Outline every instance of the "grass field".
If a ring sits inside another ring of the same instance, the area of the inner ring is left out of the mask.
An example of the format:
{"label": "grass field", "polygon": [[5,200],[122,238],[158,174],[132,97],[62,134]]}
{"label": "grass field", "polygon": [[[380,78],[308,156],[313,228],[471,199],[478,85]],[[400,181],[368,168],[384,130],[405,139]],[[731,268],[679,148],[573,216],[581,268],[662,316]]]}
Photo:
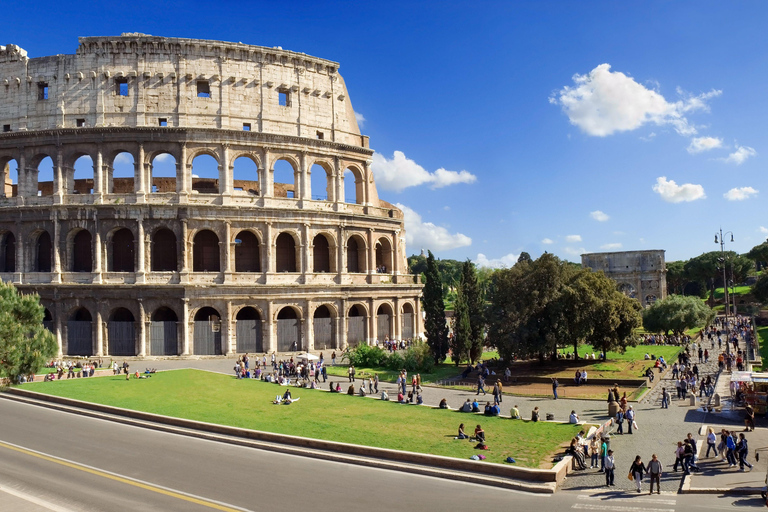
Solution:
{"label": "grass field", "polygon": [[543,422],[535,423],[400,404],[373,399],[331,394],[324,391],[292,388],[294,398],[301,397],[300,401],[289,406],[274,405],[270,402],[287,388],[255,380],[238,380],[230,376],[194,370],[178,370],[158,373],[151,379],[126,381],[124,377],[107,377],[27,384],[24,389],[80,400],[182,418],[258,430],[334,441],[467,459],[477,452],[469,442],[454,440],[459,423],[464,423],[469,434],[478,423],[483,425],[490,450],[483,452],[491,462],[502,462],[509,456],[516,459],[518,465],[526,467],[551,467],[551,456],[580,430],[580,426]]}
{"label": "grass field", "polygon": [[768,326],[763,326],[756,329],[757,334],[759,338],[760,348],[760,354],[763,361],[763,367],[768,367]]}
{"label": "grass field", "polygon": [[[751,294],[752,286],[737,286],[735,287],[729,287],[728,292],[729,296],[734,295],[738,296]],[[715,299],[722,299],[724,296],[724,288],[720,287],[715,289],[714,295]]]}

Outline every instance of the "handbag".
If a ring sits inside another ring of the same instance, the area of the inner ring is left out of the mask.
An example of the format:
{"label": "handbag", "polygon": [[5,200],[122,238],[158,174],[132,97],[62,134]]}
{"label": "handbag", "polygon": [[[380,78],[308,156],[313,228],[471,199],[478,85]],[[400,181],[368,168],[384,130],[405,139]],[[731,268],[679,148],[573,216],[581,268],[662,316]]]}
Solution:
{"label": "handbag", "polygon": [[634,480],[631,470],[628,474],[628,480],[632,481]]}
{"label": "handbag", "polygon": [[637,430],[638,428],[638,426],[636,422],[634,420],[632,423],[633,429]]}

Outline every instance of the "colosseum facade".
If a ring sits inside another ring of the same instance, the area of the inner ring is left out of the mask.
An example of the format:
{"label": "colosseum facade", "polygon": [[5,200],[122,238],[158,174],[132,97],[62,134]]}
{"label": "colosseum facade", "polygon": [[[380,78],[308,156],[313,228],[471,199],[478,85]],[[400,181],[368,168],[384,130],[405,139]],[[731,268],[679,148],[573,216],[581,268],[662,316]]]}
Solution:
{"label": "colosseum facade", "polygon": [[[403,212],[378,197],[370,165],[373,152],[360,132],[338,63],[290,51],[226,42],[124,34],[118,37],[81,37],[76,54],[31,58],[17,45],[0,46],[0,167],[4,185],[0,202],[0,276],[26,293],[38,293],[46,310],[45,321],[58,340],[61,355],[132,356],[227,355],[232,353],[331,349],[374,340],[414,338],[422,332],[419,279],[407,271]],[[214,176],[200,177],[194,170],[199,158],[215,159]],[[291,169],[283,183],[275,180],[277,164]],[[119,162],[131,162],[129,175],[116,172]],[[172,164],[163,176],[160,162]],[[76,176],[86,162],[87,176]],[[321,195],[311,187],[320,180]]]}

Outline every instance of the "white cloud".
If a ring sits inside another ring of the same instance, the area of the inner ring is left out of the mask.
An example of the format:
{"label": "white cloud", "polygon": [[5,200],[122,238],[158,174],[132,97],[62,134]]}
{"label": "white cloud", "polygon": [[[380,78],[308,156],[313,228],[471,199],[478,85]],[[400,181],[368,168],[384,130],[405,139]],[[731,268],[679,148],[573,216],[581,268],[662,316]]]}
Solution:
{"label": "white cloud", "polygon": [[764,234],[768,234],[768,228],[764,227],[765,226],[760,226],[759,229],[760,232]]}
{"label": "white cloud", "polygon": [[720,95],[721,91],[715,90],[696,96],[689,95],[680,90],[676,91],[683,98],[675,102],[669,102],[659,92],[647,88],[623,73],[610,71],[610,64],[605,63],[599,65],[587,74],[583,75],[577,74],[573,75],[574,86],[566,86],[549,98],[550,103],[560,105],[572,124],[577,126],[588,135],[603,137],[617,132],[634,130],[648,123],[659,125],[670,125],[681,135],[693,135],[697,130],[689,123],[684,114],[698,110],[708,110],[707,100]]}
{"label": "white cloud", "polygon": [[740,201],[748,199],[752,196],[757,195],[759,191],[751,187],[742,187],[738,188],[734,188],[725,193],[724,196],[727,200],[732,201]]}
{"label": "white cloud", "polygon": [[650,132],[647,137],[645,137],[641,136],[640,139],[644,141],[649,142],[653,140],[653,138],[655,138],[657,134],[654,132]]}
{"label": "white cloud", "polygon": [[582,247],[578,248],[572,247],[567,247],[564,249],[566,253],[572,256],[582,256],[580,255],[587,253],[586,249]]}
{"label": "white cloud", "polygon": [[517,262],[519,255],[511,253],[496,259],[488,259],[483,253],[479,253],[473,262],[479,267],[493,268],[495,269],[513,267]]}
{"label": "white cloud", "polygon": [[579,235],[569,235],[565,237],[566,242],[570,243],[574,243],[581,242],[583,238]]}
{"label": "white cloud", "polygon": [[666,179],[663,175],[662,177],[657,178],[657,183],[653,186],[653,190],[661,196],[663,200],[671,203],[688,202],[700,199],[706,198],[703,187],[700,185],[687,183],[682,185],[677,185],[675,181]]}
{"label": "white cloud", "polygon": [[608,244],[601,245],[600,248],[604,250],[615,250],[623,248],[622,243],[606,243]]}
{"label": "white cloud", "polygon": [[746,160],[751,157],[756,156],[756,152],[753,148],[744,146],[738,146],[735,152],[731,153],[728,157],[720,159],[727,163],[732,163],[738,165],[742,164]]}
{"label": "white cloud", "polygon": [[451,207],[450,209],[450,206],[447,206],[447,205],[443,207],[443,210],[448,211],[450,211]]}
{"label": "white cloud", "polygon": [[473,183],[477,180],[476,176],[465,170],[459,172],[447,170],[443,168],[437,169],[434,173],[430,173],[413,160],[409,159],[400,151],[395,151],[391,160],[378,153],[373,154],[372,168],[377,184],[380,189],[399,192],[407,188],[424,184],[430,184],[431,189],[440,188],[455,184],[464,183],[468,184]]}
{"label": "white cloud", "polygon": [[363,127],[366,121],[366,119],[363,114],[359,112],[355,112],[354,114],[359,128]]}
{"label": "white cloud", "polygon": [[622,236],[626,234],[625,232],[621,231],[614,231],[613,234],[618,236]]}
{"label": "white cloud", "polygon": [[598,210],[590,212],[590,216],[595,220],[601,222],[605,222],[609,220],[610,218],[608,215],[603,212],[599,210]]}
{"label": "white cloud", "polygon": [[701,137],[697,138],[693,138],[690,145],[688,146],[687,150],[690,154],[694,154],[703,152],[722,147],[722,139],[717,138],[713,137]]}
{"label": "white cloud", "polygon": [[452,249],[471,245],[472,241],[470,237],[460,233],[451,234],[446,228],[438,226],[430,222],[424,222],[421,216],[409,207],[398,203],[396,206],[403,211],[406,231],[406,243],[412,247],[418,250],[422,249],[436,251]]}
{"label": "white cloud", "polygon": [[167,153],[163,153],[158,155],[154,158],[153,163],[158,163],[170,161],[173,157],[171,154]]}
{"label": "white cloud", "polygon": [[541,240],[541,243],[546,245],[550,245],[554,243],[554,241],[548,238],[545,238]]}
{"label": "white cloud", "polygon": [[116,156],[113,162],[113,165],[128,164],[133,164],[133,158],[131,154],[126,152],[122,152]]}

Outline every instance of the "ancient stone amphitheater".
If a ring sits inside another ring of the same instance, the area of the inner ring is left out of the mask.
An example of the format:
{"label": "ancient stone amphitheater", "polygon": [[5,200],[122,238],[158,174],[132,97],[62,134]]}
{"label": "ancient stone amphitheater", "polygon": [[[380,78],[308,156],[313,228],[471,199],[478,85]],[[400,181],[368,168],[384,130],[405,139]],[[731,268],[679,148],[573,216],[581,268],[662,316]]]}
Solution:
{"label": "ancient stone amphitheater", "polygon": [[378,198],[370,166],[373,153],[360,130],[337,63],[290,51],[225,42],[124,34],[118,37],[81,37],[76,54],[31,58],[17,45],[0,46],[0,165],[4,186],[0,206],[0,276],[26,293],[37,292],[46,308],[46,325],[55,333],[62,355],[134,356],[220,355],[249,352],[331,349],[374,340],[414,338],[422,331],[419,278],[408,273],[402,211]]}

